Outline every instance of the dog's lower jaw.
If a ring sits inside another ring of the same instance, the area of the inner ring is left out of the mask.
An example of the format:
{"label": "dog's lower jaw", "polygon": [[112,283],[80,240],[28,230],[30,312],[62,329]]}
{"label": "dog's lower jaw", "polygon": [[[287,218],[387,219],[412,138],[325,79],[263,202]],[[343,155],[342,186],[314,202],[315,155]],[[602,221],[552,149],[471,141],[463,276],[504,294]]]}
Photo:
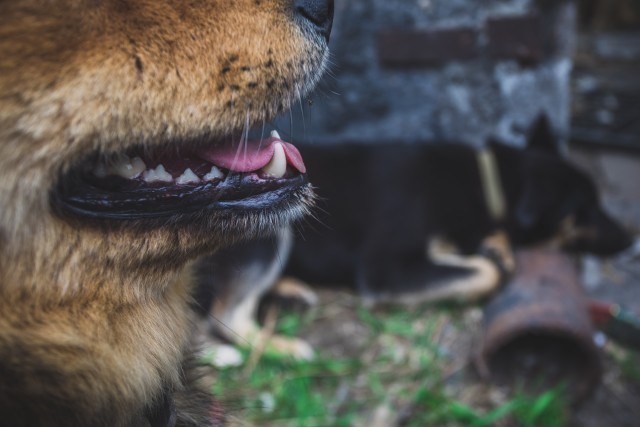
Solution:
{"label": "dog's lower jaw", "polygon": [[[56,214],[39,218],[27,210],[18,227],[0,227],[0,238],[3,244],[0,248],[0,292],[9,295],[27,291],[36,295],[39,303],[56,304],[64,300],[89,301],[104,296],[121,304],[134,304],[146,299],[156,297],[170,283],[169,279],[189,261],[238,241],[267,235],[300,218],[312,209],[315,196],[311,186],[307,184],[292,191],[291,197],[277,206],[269,206],[248,210],[235,210],[191,215],[189,220],[172,217],[154,225],[144,221],[122,221],[110,223],[89,223]],[[29,263],[19,262],[28,258]]]}

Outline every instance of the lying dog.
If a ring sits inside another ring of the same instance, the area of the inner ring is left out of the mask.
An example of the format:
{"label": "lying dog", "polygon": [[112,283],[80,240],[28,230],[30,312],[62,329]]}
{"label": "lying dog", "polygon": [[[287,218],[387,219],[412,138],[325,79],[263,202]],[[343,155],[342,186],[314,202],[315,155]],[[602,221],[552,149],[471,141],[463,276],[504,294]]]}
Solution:
{"label": "lying dog", "polygon": [[[217,265],[216,272],[200,268],[201,294],[212,293],[214,297],[211,313],[217,330],[229,339],[238,340],[229,330],[250,338],[259,331],[252,317],[261,295],[269,290],[286,264],[285,274],[312,283],[355,285],[362,296],[373,302],[393,302],[414,303],[448,300],[475,300],[491,293],[514,267],[510,245],[526,246],[543,242],[552,243],[567,250],[607,255],[622,250],[631,244],[631,237],[601,209],[595,185],[586,175],[560,156],[546,117],[542,115],[530,129],[527,149],[518,149],[491,141],[486,150],[478,151],[466,145],[446,144],[434,145],[330,146],[309,146],[302,149],[311,178],[321,199],[316,213],[318,220],[303,227],[288,256],[290,238],[287,233],[230,249],[228,253],[206,260],[207,265]],[[295,340],[277,344],[283,352],[305,357],[311,350],[303,343]],[[452,243],[456,251],[443,249],[442,241]],[[295,295],[289,278],[286,284],[288,295]],[[234,262],[219,261],[231,253]],[[202,298],[207,308],[212,302]],[[301,288],[306,300],[308,291]],[[234,267],[233,273],[224,267]]]}
{"label": "lying dog", "polygon": [[191,260],[232,242],[276,230],[307,211],[313,198],[298,151],[275,135],[261,141],[248,141],[242,136],[253,124],[259,127],[307,93],[317,81],[328,59],[327,44],[333,13],[333,0],[215,0],[192,2],[165,0],[61,0],[53,2],[17,0],[0,2],[0,310],[0,426],[217,426],[223,421],[218,406],[194,382],[189,364],[191,324]]}

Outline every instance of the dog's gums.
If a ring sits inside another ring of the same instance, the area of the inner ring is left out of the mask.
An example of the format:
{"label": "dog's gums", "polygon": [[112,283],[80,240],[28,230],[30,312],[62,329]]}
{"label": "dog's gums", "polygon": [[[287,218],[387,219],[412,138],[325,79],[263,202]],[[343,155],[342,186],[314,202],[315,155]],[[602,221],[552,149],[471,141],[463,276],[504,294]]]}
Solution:
{"label": "dog's gums", "polygon": [[262,140],[244,141],[238,144],[219,143],[202,148],[197,148],[185,153],[185,149],[164,150],[162,155],[142,155],[133,157],[122,155],[110,160],[100,159],[91,171],[96,178],[104,178],[108,176],[118,176],[130,180],[141,178],[144,182],[173,182],[178,185],[206,181],[213,181],[224,177],[223,168],[228,172],[253,172],[276,178],[282,178],[288,164],[301,173],[307,172],[298,150],[291,144],[283,141],[277,131],[272,131],[270,138]]}

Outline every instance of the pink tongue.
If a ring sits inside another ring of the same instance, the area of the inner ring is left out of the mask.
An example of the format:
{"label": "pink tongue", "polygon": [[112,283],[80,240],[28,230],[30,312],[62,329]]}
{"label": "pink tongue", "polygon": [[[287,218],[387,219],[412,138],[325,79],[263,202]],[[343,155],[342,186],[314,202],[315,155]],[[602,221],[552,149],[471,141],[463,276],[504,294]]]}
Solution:
{"label": "pink tongue", "polygon": [[274,153],[274,145],[277,141],[282,144],[288,164],[297,170],[301,173],[305,173],[306,169],[301,155],[295,146],[291,144],[274,137],[263,140],[248,141],[245,145],[229,144],[203,150],[198,152],[198,156],[205,160],[218,166],[236,172],[247,172],[258,171],[268,164],[272,158]]}

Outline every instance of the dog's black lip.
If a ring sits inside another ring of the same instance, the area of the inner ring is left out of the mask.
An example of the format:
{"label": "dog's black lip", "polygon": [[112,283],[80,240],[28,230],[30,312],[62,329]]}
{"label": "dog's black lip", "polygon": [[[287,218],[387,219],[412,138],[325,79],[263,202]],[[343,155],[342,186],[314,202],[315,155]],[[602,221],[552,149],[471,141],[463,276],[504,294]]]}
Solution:
{"label": "dog's black lip", "polygon": [[298,174],[278,179],[258,179],[254,173],[233,173],[222,181],[185,185],[169,185],[157,184],[121,191],[111,191],[91,184],[89,180],[83,179],[81,175],[71,175],[64,178],[52,196],[52,203],[56,211],[62,214],[94,220],[134,220],[169,219],[175,216],[226,210],[242,210],[247,211],[268,209],[288,200],[301,187],[308,185],[307,174]]}

